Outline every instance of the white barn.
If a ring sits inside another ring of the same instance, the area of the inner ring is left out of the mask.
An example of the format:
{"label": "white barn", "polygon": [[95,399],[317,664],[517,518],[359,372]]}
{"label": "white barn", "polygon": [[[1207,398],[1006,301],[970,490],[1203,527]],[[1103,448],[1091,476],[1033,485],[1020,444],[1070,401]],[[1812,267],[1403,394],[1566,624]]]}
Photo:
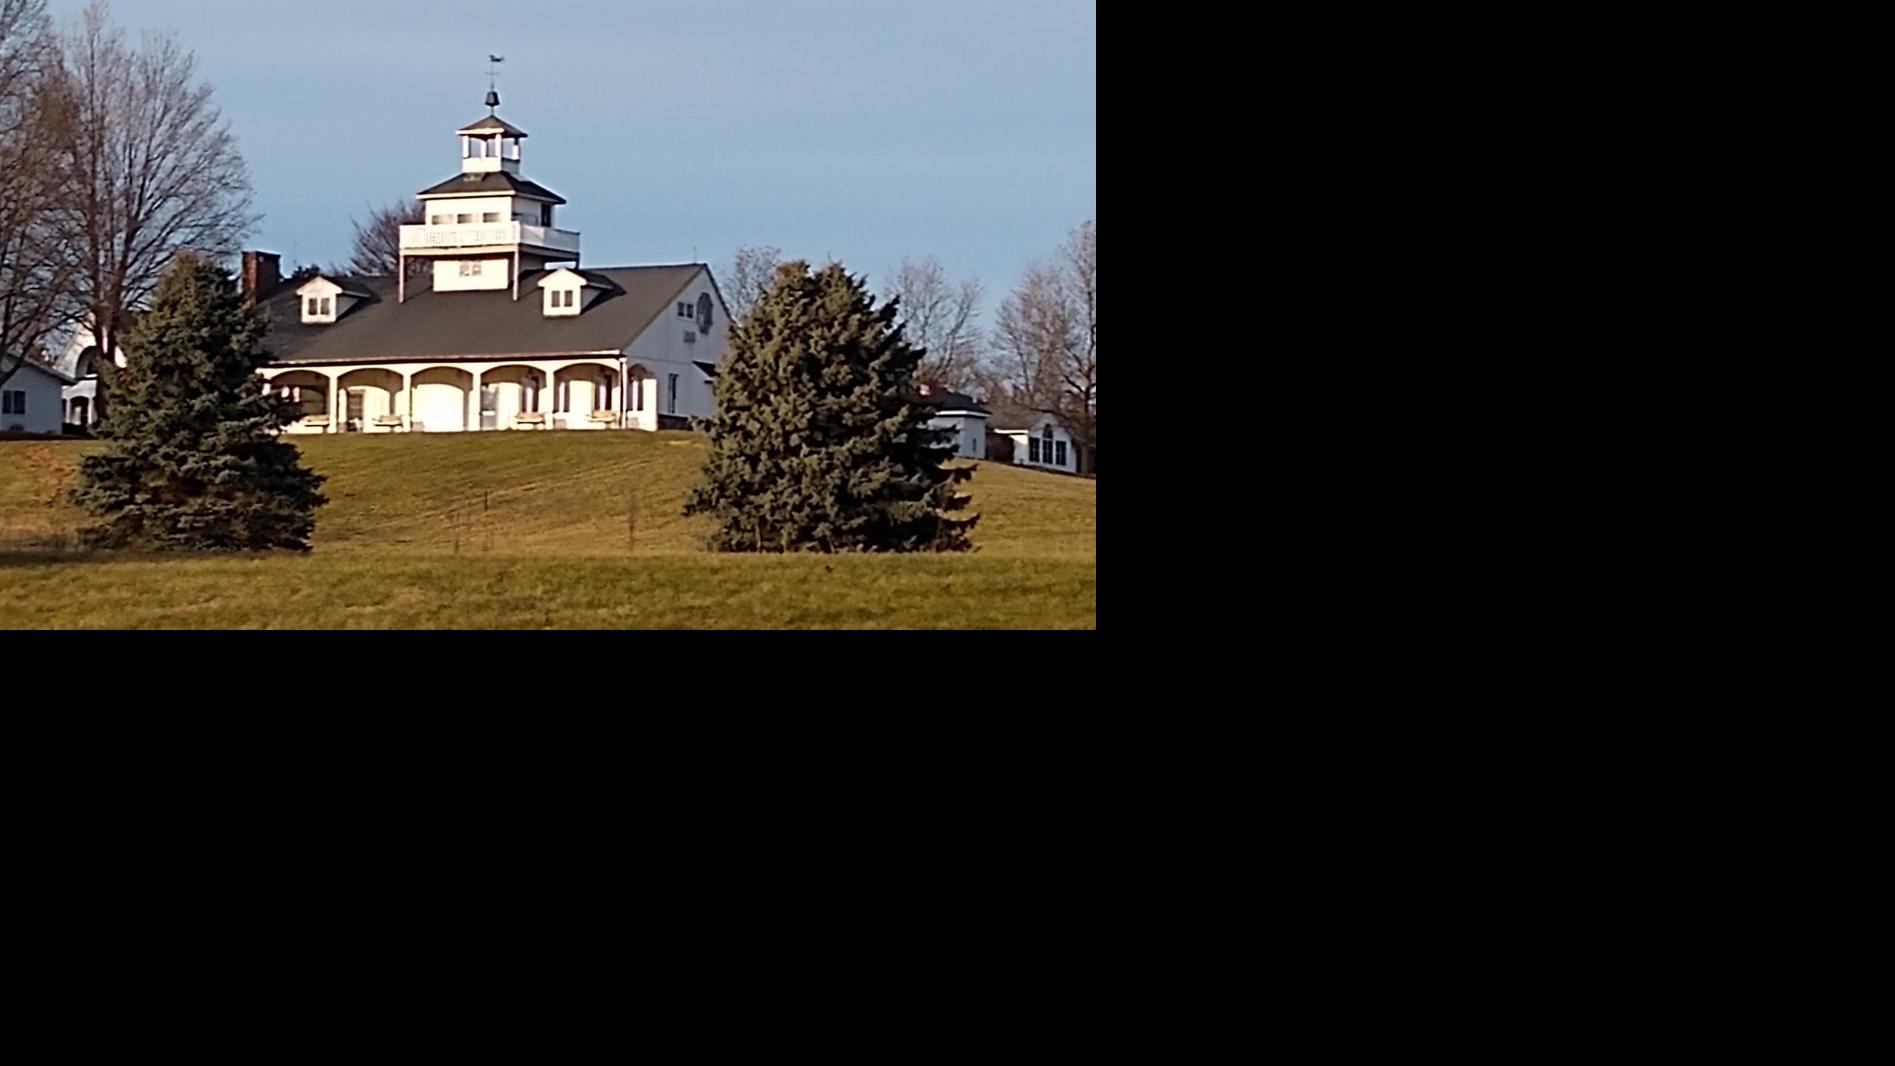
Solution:
{"label": "white barn", "polygon": [[[243,290],[272,323],[267,343],[274,361],[261,372],[270,386],[300,402],[306,415],[287,430],[299,434],[688,428],[690,419],[713,413],[711,383],[725,351],[729,315],[708,265],[702,263],[606,268],[580,267],[580,233],[553,226],[564,198],[520,175],[525,133],[492,113],[458,130],[462,173],[420,192],[425,222],[400,228],[400,268],[394,277],[317,276],[285,282],[276,255],[246,251],[242,271]],[[413,260],[425,260],[426,267],[410,278]]]}
{"label": "white barn", "polygon": [[54,369],[29,359],[21,363],[13,374],[0,384],[0,432],[57,435],[61,432],[64,408],[62,389],[73,383],[70,378]]}

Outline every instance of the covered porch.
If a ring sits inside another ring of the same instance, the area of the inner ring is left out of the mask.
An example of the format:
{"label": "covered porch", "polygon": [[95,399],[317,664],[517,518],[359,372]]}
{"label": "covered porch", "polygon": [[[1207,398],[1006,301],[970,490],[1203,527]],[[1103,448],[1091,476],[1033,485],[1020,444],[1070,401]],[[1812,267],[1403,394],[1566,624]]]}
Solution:
{"label": "covered porch", "polygon": [[621,361],[611,355],[552,359],[333,365],[277,365],[261,370],[267,388],[299,403],[305,415],[285,429],[294,434],[361,432],[373,433],[569,429],[656,428],[652,374],[634,363],[629,375]]}

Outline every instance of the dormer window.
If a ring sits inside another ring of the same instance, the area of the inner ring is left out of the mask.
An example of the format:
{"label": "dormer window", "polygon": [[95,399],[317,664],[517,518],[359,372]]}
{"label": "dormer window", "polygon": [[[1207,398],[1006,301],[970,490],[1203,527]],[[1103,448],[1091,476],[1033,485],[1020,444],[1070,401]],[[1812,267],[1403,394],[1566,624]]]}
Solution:
{"label": "dormer window", "polygon": [[580,305],[580,284],[549,286],[545,291],[545,314],[550,317],[578,314]]}
{"label": "dormer window", "polygon": [[543,314],[547,317],[577,316],[582,313],[593,293],[589,291],[608,287],[570,268],[562,268],[553,271],[537,282],[544,292],[543,303]]}
{"label": "dormer window", "polygon": [[300,318],[304,324],[327,324],[336,322],[353,304],[371,295],[360,288],[348,287],[319,275],[312,278],[297,290],[302,313]]}
{"label": "dormer window", "polygon": [[335,307],[335,295],[306,295],[303,301],[304,306],[302,320],[306,324],[323,324],[332,323],[336,320]]}

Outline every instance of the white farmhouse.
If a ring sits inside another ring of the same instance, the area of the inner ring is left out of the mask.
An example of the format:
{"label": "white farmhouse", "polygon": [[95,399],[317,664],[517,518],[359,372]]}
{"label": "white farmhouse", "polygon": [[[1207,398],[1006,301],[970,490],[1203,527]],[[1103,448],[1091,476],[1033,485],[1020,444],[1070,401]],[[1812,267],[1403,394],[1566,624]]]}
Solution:
{"label": "white farmhouse", "polygon": [[[284,282],[275,254],[245,252],[241,285],[272,323],[266,342],[275,360],[261,372],[270,386],[300,402],[305,413],[289,433],[377,433],[547,429],[680,428],[713,410],[711,382],[725,350],[729,315],[706,263],[606,268],[580,267],[580,233],[553,226],[564,198],[520,175],[524,132],[490,112],[498,97],[489,95],[490,114],[458,130],[462,173],[418,193],[426,221],[400,229],[400,269],[394,277],[314,277]],[[410,278],[413,260],[425,261],[426,268]]]}
{"label": "white farmhouse", "polygon": [[0,432],[58,435],[62,430],[63,406],[62,389],[72,383],[70,378],[54,369],[29,359],[18,366],[17,370],[0,385]]}

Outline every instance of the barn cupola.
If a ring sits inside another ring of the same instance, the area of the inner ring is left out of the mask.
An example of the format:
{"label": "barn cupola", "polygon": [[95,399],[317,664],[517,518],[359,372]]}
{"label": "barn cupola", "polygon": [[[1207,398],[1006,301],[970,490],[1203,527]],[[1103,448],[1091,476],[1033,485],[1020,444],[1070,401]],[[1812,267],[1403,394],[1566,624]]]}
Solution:
{"label": "barn cupola", "polygon": [[487,97],[490,113],[459,128],[461,173],[417,193],[423,207],[423,223],[401,227],[400,265],[397,274],[397,299],[406,302],[409,259],[430,259],[434,294],[481,290],[509,290],[519,300],[521,276],[564,264],[579,265],[580,233],[555,227],[555,210],[566,202],[561,196],[521,175],[522,143],[528,134],[497,115],[498,93],[490,90]]}
{"label": "barn cupola", "polygon": [[522,142],[529,134],[494,115],[490,115],[458,130],[461,144],[463,174],[481,174],[501,171],[517,175],[520,171],[522,156]]}

